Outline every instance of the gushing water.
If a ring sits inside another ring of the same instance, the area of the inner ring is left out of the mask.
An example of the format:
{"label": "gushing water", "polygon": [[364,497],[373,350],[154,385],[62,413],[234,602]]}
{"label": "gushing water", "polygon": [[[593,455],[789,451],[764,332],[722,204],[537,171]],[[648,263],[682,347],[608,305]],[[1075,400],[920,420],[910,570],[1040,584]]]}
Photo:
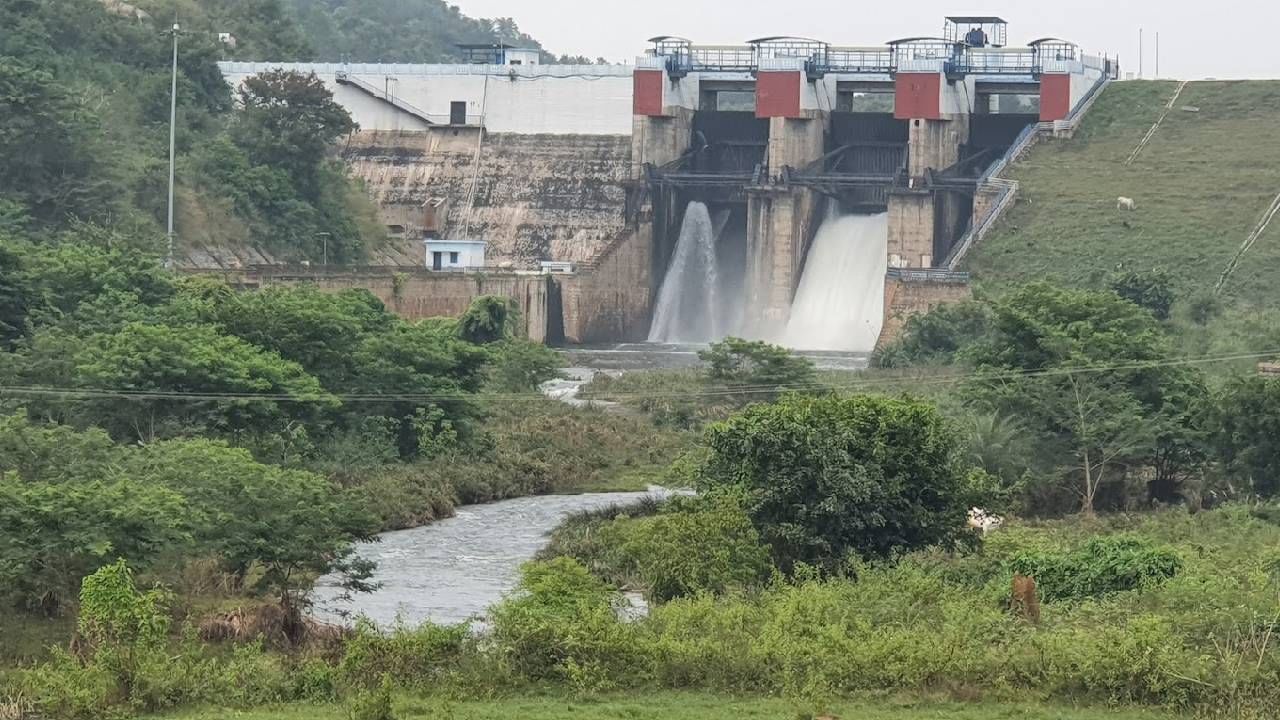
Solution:
{"label": "gushing water", "polygon": [[719,284],[715,225],[706,204],[692,201],[687,207],[672,261],[660,291],[648,340],[655,343],[700,343],[721,339],[723,330],[720,320],[723,311],[718,298]]}
{"label": "gushing water", "polygon": [[793,305],[789,322],[779,343],[792,349],[822,351],[872,352],[882,330],[884,306],[884,280],[887,270],[887,214],[831,216],[821,226],[814,240]]}

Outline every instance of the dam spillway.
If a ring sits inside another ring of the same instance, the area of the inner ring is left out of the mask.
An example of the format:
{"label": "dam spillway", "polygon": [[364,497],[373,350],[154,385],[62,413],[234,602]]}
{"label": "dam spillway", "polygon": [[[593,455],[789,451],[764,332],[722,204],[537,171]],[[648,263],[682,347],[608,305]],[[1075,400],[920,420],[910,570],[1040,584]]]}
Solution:
{"label": "dam spillway", "polygon": [[786,328],[778,340],[779,345],[798,350],[864,352],[873,351],[880,336],[884,319],[884,290],[887,267],[886,249],[888,234],[887,214],[871,215],[829,215],[815,237]]}
{"label": "dam spillway", "polygon": [[[1088,55],[1071,42],[1048,38],[1009,47],[1003,19],[951,17],[940,37],[923,35],[872,46],[833,45],[817,40],[771,36],[732,47],[699,45],[681,38],[660,37],[634,65],[584,66],[541,65],[537,53],[515,50],[487,53],[483,61],[451,65],[269,64],[221,63],[223,74],[233,86],[268,68],[317,73],[362,128],[341,143],[341,156],[371,192],[392,240],[370,253],[369,266],[414,277],[414,293],[394,281],[379,296],[399,313],[416,318],[454,312],[502,278],[531,319],[529,337],[572,344],[669,339],[708,341],[731,334],[803,345],[852,342],[819,338],[822,319],[807,309],[823,245],[824,206],[834,201],[863,214],[887,214],[883,331],[890,336],[905,317],[952,298],[967,285],[966,273],[954,272],[976,226],[998,215],[1007,200],[988,176],[1012,161],[1009,150],[1034,134],[1057,133],[1119,69],[1110,58]],[[247,275],[246,283],[323,281],[327,287],[363,286],[365,272],[342,278],[329,269],[258,270],[277,263],[266,249],[237,256],[198,238],[184,240],[184,264]],[[424,268],[424,243],[450,258],[448,243],[484,245],[479,267]],[[687,252],[679,249],[686,207],[704,203],[713,229]],[[680,254],[690,278],[701,272],[703,300],[674,311],[681,282],[668,277]],[[874,307],[873,282],[856,284],[867,294],[846,316]],[[979,28],[991,42],[968,43]]]}

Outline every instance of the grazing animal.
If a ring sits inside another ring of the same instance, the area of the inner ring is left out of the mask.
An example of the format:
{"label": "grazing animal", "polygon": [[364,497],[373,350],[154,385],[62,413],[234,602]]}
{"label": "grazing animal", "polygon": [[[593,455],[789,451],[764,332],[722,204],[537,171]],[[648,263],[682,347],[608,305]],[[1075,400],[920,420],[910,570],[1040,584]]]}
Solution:
{"label": "grazing animal", "polygon": [[1004,519],[979,508],[974,508],[969,511],[967,525],[974,530],[980,531],[984,536],[1002,527],[1004,523]]}
{"label": "grazing animal", "polygon": [[1033,578],[1019,574],[1014,576],[1010,604],[1010,610],[1016,615],[1032,623],[1038,623],[1040,619],[1040,604],[1037,584]]}
{"label": "grazing animal", "polygon": [[1117,209],[1123,211],[1129,211],[1131,212],[1136,210],[1136,202],[1134,199],[1126,197],[1119,197],[1117,203]]}

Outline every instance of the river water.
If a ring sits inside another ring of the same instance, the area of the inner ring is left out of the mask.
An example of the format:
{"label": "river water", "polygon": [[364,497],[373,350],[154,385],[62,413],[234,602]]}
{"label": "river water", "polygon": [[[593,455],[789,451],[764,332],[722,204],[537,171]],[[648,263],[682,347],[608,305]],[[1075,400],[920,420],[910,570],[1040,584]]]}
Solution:
{"label": "river water", "polygon": [[[401,620],[412,626],[426,621],[453,625],[480,616],[515,586],[519,567],[545,546],[548,533],[572,513],[636,501],[649,493],[614,493],[590,495],[530,497],[492,504],[459,508],[456,516],[421,528],[384,534],[380,542],[361,545],[357,549],[360,556],[379,563],[373,580],[383,585],[378,591],[343,602],[332,578],[322,578],[313,594],[318,619],[339,622],[363,615],[384,627]],[[656,487],[650,493],[664,493]]]}

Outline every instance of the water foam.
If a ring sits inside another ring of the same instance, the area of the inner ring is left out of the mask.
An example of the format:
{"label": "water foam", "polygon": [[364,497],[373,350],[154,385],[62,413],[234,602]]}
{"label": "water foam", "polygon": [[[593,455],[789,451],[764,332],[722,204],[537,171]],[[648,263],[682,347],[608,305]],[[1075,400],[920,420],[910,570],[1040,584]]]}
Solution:
{"label": "water foam", "polygon": [[781,345],[797,350],[867,352],[874,350],[883,326],[885,277],[887,269],[888,214],[831,216],[820,227],[808,256],[803,276],[794,300],[789,322],[779,341]]}

